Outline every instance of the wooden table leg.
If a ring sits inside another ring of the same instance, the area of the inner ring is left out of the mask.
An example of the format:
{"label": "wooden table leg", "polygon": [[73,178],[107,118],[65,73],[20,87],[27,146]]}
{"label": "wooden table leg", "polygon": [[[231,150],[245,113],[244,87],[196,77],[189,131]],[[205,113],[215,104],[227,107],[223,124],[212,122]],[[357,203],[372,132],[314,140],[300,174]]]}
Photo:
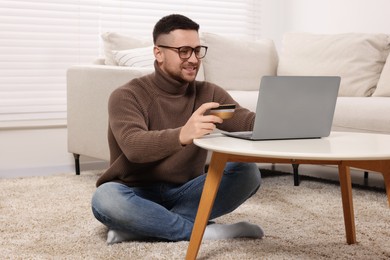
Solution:
{"label": "wooden table leg", "polygon": [[202,194],[194,224],[189,244],[187,251],[186,258],[188,260],[196,259],[198,253],[205,229],[209,219],[214,202],[221,180],[224,168],[226,164],[228,155],[214,152],[211,159]]}
{"label": "wooden table leg", "polygon": [[378,170],[382,173],[384,180],[384,182],[387,194],[388,201],[388,205],[390,208],[390,161],[382,161],[380,165],[380,170]]}
{"label": "wooden table leg", "polygon": [[388,171],[387,173],[383,173],[384,180],[387,193],[388,203],[389,208],[390,206],[390,174]]}
{"label": "wooden table leg", "polygon": [[356,243],[356,233],[355,228],[354,213],[352,195],[352,188],[350,172],[350,168],[344,164],[342,162],[339,166],[339,176],[341,192],[343,209],[345,227],[346,235],[346,239],[348,244],[352,244]]}
{"label": "wooden table leg", "polygon": [[353,161],[343,162],[347,165],[351,167],[354,167],[362,169],[369,170],[381,173],[383,176],[387,194],[388,201],[388,205],[390,208],[390,160],[369,160],[367,161]]}

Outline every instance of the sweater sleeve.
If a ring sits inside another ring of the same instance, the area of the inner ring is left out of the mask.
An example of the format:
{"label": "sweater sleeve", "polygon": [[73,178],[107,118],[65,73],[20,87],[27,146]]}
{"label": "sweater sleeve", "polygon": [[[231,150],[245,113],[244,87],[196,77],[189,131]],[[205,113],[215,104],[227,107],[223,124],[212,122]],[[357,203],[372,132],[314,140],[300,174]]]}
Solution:
{"label": "sweater sleeve", "polygon": [[115,140],[111,140],[111,142],[117,142],[116,148],[121,150],[116,153],[123,153],[129,161],[136,163],[145,163],[157,161],[165,158],[183,149],[179,139],[180,128],[177,128],[152,131],[148,129],[147,120],[148,120],[147,107],[152,101],[145,98],[145,100],[139,100],[139,96],[135,97],[127,88],[123,87],[114,91],[111,95],[109,101],[109,127]]}

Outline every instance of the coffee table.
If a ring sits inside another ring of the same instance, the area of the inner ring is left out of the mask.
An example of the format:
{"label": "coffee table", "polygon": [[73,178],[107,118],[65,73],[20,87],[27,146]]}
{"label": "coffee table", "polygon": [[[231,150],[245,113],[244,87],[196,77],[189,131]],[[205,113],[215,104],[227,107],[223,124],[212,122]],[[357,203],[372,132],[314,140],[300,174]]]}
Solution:
{"label": "coffee table", "polygon": [[390,135],[347,132],[332,132],[329,137],[316,139],[258,141],[251,141],[228,137],[219,133],[210,135],[194,140],[195,145],[213,152],[208,171],[187,252],[186,259],[196,259],[203,236],[220,183],[225,165],[228,161],[300,164],[338,165],[346,238],[347,244],[356,244],[356,236],[350,172],[350,167],[358,168],[381,173],[383,175],[387,193],[388,203],[390,207]]}

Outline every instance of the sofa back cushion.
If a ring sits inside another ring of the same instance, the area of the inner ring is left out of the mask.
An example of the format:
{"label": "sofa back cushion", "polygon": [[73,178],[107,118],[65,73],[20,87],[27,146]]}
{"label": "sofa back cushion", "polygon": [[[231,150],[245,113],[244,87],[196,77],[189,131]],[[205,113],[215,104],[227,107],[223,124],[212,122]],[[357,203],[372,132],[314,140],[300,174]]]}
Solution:
{"label": "sofa back cushion", "polygon": [[113,51],[119,51],[137,48],[145,47],[149,46],[153,44],[151,39],[142,38],[138,37],[133,37],[126,35],[114,32],[106,32],[101,35],[103,42],[105,58],[105,65],[119,65],[115,60],[113,55]]}
{"label": "sofa back cushion", "polygon": [[258,90],[262,76],[267,75],[276,75],[278,59],[275,46],[272,40],[265,39],[254,41],[221,36],[216,34],[208,33],[202,33],[201,38],[202,44],[208,45],[208,51],[206,56],[203,61],[205,80],[214,83],[227,90]]}
{"label": "sofa back cushion", "polygon": [[153,52],[153,45],[145,47],[131,49],[121,50],[113,50],[112,52],[114,60],[119,66],[140,67],[148,67],[153,68],[153,66],[155,59]]}
{"label": "sofa back cushion", "polygon": [[377,87],[373,95],[378,97],[381,96],[390,97],[390,55],[388,55],[387,59],[385,64],[378,82]]}
{"label": "sofa back cushion", "polygon": [[341,80],[339,96],[371,96],[375,89],[385,62],[390,50],[390,39],[388,35],[382,34],[367,34],[355,33],[326,35],[303,33],[288,33],[284,36],[277,74],[280,75],[307,75],[311,76],[324,75],[341,76]]}

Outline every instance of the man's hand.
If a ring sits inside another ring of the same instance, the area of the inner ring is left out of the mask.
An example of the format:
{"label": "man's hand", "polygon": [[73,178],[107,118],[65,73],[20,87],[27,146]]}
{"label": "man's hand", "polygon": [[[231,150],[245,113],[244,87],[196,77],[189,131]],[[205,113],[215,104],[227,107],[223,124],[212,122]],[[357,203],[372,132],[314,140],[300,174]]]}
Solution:
{"label": "man's hand", "polygon": [[192,115],[186,123],[182,128],[180,132],[179,138],[182,145],[192,144],[193,139],[201,137],[212,132],[216,127],[215,123],[222,123],[223,121],[222,119],[216,116],[212,115],[203,115],[206,111],[212,108],[215,108],[219,106],[219,104],[215,102],[208,102],[210,103],[205,103],[200,106]]}

